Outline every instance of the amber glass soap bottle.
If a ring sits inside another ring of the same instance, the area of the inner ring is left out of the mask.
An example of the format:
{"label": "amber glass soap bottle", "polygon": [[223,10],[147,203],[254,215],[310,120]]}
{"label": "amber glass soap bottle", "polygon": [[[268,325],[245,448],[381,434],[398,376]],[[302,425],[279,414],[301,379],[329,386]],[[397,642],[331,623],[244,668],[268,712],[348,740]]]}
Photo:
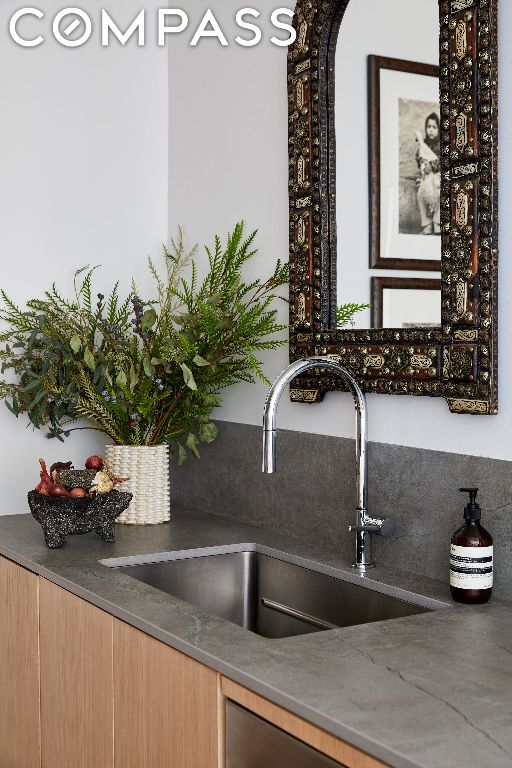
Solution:
{"label": "amber glass soap bottle", "polygon": [[491,534],[480,524],[481,514],[481,509],[476,500],[478,488],[459,488],[460,492],[469,493],[470,499],[464,510],[464,525],[454,533],[451,539],[450,566],[450,588],[454,601],[471,604],[486,603],[492,594],[493,576],[493,540]]}

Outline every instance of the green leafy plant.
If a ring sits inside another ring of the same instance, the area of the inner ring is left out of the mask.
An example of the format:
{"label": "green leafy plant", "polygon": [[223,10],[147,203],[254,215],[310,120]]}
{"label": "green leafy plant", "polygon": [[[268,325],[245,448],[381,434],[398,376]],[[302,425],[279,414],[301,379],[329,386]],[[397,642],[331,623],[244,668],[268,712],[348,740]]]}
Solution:
{"label": "green leafy plant", "polygon": [[[0,320],[7,326],[0,338],[2,374],[8,372],[9,380],[0,381],[0,396],[14,415],[25,413],[35,428],[48,427],[48,436],[63,440],[75,429],[92,428],[104,432],[117,444],[146,445],[169,442],[176,445],[180,462],[187,456],[187,449],[198,457],[198,443],[214,441],[217,431],[210,418],[212,409],[220,404],[219,391],[237,382],[267,381],[257,356],[263,350],[274,349],[286,341],[277,335],[288,327],[277,322],[276,290],[288,281],[288,266],[279,262],[268,280],[247,282],[242,279],[242,268],[255,254],[255,231],[245,238],[243,221],[229,234],[225,246],[217,235],[212,248],[205,248],[209,266],[205,278],[199,281],[195,249],[188,254],[181,233],[170,249],[164,248],[165,272],[162,276],[150,258],[148,263],[156,285],[156,298],[142,299],[134,283],[130,295],[121,299],[117,283],[107,298],[100,292],[93,298],[94,268],[83,267],[75,273],[73,298],[67,299],[54,284],[40,299],[31,299],[23,311],[1,290]],[[91,427],[69,426],[84,419]]]}
{"label": "green leafy plant", "polygon": [[354,323],[354,315],[365,309],[371,309],[371,304],[346,303],[339,306],[336,313],[337,325],[338,328],[343,328]]}

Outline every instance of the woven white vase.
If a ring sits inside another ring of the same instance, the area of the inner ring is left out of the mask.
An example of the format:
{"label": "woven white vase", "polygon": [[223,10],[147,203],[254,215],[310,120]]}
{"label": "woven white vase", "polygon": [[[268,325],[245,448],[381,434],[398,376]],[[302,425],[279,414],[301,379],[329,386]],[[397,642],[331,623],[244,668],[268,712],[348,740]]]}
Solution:
{"label": "woven white vase", "polygon": [[133,494],[133,498],[127,510],[116,519],[117,523],[140,525],[164,523],[170,519],[169,455],[169,445],[150,446],[106,445],[105,459],[112,473],[118,477],[127,477],[131,479],[118,487],[122,490]]}

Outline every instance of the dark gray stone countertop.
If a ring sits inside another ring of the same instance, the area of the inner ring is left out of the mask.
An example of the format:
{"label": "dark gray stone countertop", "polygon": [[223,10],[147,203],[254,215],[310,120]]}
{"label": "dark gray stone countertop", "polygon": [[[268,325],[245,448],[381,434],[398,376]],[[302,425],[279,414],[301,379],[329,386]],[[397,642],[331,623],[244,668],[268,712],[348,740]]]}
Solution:
{"label": "dark gray stone countertop", "polygon": [[[0,553],[129,623],[396,768],[510,768],[512,764],[512,604],[493,600],[486,606],[475,607],[451,605],[447,585],[381,566],[368,578],[356,575],[345,560],[292,539],[265,530],[233,523],[211,515],[177,510],[170,524],[141,527],[117,526],[117,543],[107,544],[94,534],[69,538],[61,550],[46,549],[40,527],[29,515],[0,516]],[[102,559],[242,543],[255,543],[316,561],[324,567],[340,570],[352,581],[379,582],[388,592],[397,587],[448,603],[449,607],[430,613],[278,640],[268,640],[174,598],[128,576],[129,570],[111,569],[98,562]]]}

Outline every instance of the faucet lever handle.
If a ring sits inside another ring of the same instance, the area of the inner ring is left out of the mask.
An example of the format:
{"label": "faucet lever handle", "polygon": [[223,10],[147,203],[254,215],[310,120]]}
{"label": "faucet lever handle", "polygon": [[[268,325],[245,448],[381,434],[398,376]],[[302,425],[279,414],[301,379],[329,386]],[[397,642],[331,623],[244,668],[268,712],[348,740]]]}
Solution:
{"label": "faucet lever handle", "polygon": [[390,518],[386,518],[381,521],[380,530],[379,534],[384,538],[389,538],[395,535],[396,527],[394,520]]}
{"label": "faucet lever handle", "polygon": [[366,525],[353,525],[349,526],[349,531],[366,532],[381,536],[384,538],[389,538],[394,535],[396,528],[394,521],[390,518],[381,519],[377,518],[377,519],[372,518]]}

